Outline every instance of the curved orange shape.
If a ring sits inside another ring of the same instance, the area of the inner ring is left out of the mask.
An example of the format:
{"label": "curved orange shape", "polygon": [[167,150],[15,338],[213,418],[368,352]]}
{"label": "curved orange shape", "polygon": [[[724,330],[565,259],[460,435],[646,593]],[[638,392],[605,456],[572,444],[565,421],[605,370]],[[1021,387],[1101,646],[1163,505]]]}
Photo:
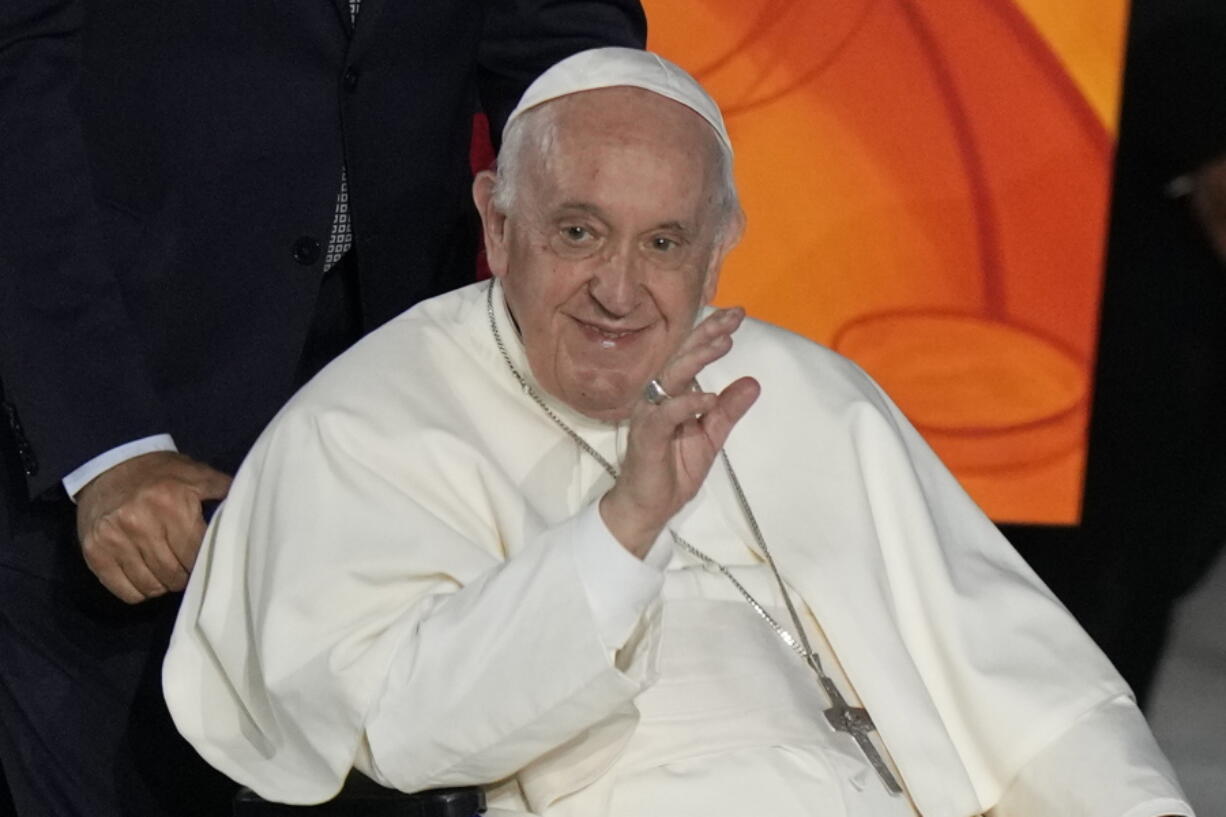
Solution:
{"label": "curved orange shape", "polygon": [[892,396],[950,468],[957,470],[998,470],[1043,463],[1073,451],[1080,445],[1087,418],[1088,392],[1084,367],[1067,349],[1005,323],[963,314],[943,314],[921,310],[866,316],[843,327],[835,341],[835,347],[858,362],[888,386]]}
{"label": "curved orange shape", "polygon": [[[839,348],[861,362],[891,392],[985,508],[998,519],[1072,523],[1078,515],[1086,413],[1040,410],[1022,423],[1033,431],[1049,422],[1050,445],[1001,441],[997,419],[1022,406],[1037,407],[1070,399],[1084,405],[1094,345],[1112,138],[1048,44],[1012,0],[647,0],[653,47],[697,74],[724,108],[737,150],[737,176],[750,222],[745,240],[728,262],[717,300],[743,304],[753,313]],[[984,367],[982,353],[902,364],[892,324],[911,326],[922,325],[928,349],[949,348],[967,324],[978,327],[977,351],[990,350],[1009,366]],[[914,376],[935,366],[948,372],[938,400]],[[1026,375],[1028,367],[1077,375],[1064,388],[1049,377]]]}

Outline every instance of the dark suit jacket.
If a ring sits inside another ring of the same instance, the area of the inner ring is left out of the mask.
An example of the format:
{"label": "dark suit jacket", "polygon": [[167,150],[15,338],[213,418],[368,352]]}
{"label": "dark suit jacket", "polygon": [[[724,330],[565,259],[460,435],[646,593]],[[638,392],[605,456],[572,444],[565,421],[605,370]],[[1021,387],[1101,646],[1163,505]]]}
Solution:
{"label": "dark suit jacket", "polygon": [[[8,513],[23,513],[23,498],[60,495],[59,479],[100,452],[152,433],[171,432],[183,452],[231,472],[263,426],[289,395],[320,281],[343,161],[347,166],[366,329],[379,324],[419,300],[472,280],[476,237],[467,155],[477,97],[497,131],[529,80],[560,57],[597,44],[642,45],[645,23],[636,0],[364,0],[354,34],[346,0],[4,0],[0,8],[0,372],[8,417],[0,419]],[[0,561],[30,565],[31,554],[6,545],[0,529]]]}

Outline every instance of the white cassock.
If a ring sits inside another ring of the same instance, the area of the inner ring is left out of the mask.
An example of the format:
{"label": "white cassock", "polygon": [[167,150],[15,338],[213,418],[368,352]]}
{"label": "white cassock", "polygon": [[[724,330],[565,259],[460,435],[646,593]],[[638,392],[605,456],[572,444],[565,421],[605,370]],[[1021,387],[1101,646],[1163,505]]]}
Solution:
{"label": "white cassock", "polygon": [[[485,283],[423,303],[369,336],[304,388],[273,421],[252,450],[211,526],[188,587],[164,669],[165,694],[179,729],[213,765],[270,799],[306,804],[328,799],[354,765],[384,783],[406,790],[490,782],[491,813],[532,813],[556,817],[742,817],[747,814],[966,817],[989,810],[999,817],[1147,817],[1193,814],[1118,674],[968,497],[879,388],[852,363],[800,337],[751,319],[736,333],[734,350],[699,377],[708,390],[751,374],[762,383],[762,397],[733,432],[726,449],[778,566],[845,694],[867,706],[910,797],[891,797],[850,737],[829,729],[821,712],[827,704],[812,674],[728,583],[662,537],[644,563],[628,555],[610,536],[594,506],[612,480],[520,387],[494,344]],[[717,462],[700,494],[672,522],[677,533],[728,566],[785,627],[792,627],[723,470]],[[592,421],[545,397],[558,416],[614,463],[624,451],[626,429]],[[531,376],[496,284],[495,317],[515,367]]]}

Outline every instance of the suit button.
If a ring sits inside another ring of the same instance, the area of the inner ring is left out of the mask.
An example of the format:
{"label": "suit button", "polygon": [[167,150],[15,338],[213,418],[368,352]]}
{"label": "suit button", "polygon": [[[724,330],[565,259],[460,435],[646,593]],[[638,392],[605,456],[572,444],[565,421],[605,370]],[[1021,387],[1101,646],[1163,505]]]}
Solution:
{"label": "suit button", "polygon": [[293,244],[291,248],[291,252],[295,261],[302,265],[306,266],[313,265],[320,258],[321,247],[320,243],[314,238],[308,236],[304,236],[297,239]]}
{"label": "suit button", "polygon": [[357,86],[360,76],[360,72],[355,66],[351,66],[344,72],[343,79],[344,88],[349,91],[353,91]]}

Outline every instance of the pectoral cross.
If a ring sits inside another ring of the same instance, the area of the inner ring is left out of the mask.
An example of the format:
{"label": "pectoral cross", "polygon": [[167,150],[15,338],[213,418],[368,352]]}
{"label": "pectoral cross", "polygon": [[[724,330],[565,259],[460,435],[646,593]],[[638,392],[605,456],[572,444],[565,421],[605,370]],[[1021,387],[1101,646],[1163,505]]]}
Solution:
{"label": "pectoral cross", "polygon": [[850,707],[832,679],[823,673],[819,673],[820,683],[832,705],[824,711],[825,718],[836,731],[848,733],[855,741],[872,766],[876,770],[887,790],[894,796],[902,793],[901,786],[870,739],[869,734],[877,729],[866,709],[859,707]]}

